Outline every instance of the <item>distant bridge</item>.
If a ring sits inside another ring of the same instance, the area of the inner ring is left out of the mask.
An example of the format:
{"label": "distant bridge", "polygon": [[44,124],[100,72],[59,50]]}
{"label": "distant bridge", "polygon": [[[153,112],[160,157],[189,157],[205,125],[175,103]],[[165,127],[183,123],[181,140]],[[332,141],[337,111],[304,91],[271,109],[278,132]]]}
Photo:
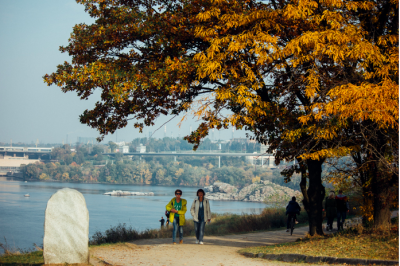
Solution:
{"label": "distant bridge", "polygon": [[9,152],[9,153],[20,152],[24,152],[41,153],[49,153],[51,152],[53,148],[45,147],[0,147],[0,153]]}
{"label": "distant bridge", "polygon": [[45,147],[0,147],[0,159],[1,159],[7,156],[8,157],[19,157],[28,158],[32,155],[36,158],[40,158],[44,155],[48,155],[45,157],[49,157],[49,159],[53,148]]}
{"label": "distant bridge", "polygon": [[[157,153],[153,152],[150,152],[146,153],[122,153],[122,155],[127,156],[179,156],[201,156],[199,157],[208,156],[214,156],[229,157],[240,156],[251,156],[255,157],[264,156],[264,157],[269,156],[273,156],[272,154],[260,153],[206,153],[192,152],[194,153],[172,152],[161,152]],[[114,156],[118,153],[103,153],[103,155],[112,155]]]}
{"label": "distant bridge", "polygon": [[21,165],[40,162],[42,160],[51,160],[51,152],[53,148],[43,147],[13,147],[7,146],[9,147],[0,147],[0,175],[7,175],[9,174],[14,176],[19,175]]}

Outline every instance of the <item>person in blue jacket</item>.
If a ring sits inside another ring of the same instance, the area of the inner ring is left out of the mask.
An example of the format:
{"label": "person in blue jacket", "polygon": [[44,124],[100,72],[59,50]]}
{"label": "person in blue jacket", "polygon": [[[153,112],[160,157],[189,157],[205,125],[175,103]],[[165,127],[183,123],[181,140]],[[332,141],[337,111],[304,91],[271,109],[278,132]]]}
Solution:
{"label": "person in blue jacket", "polygon": [[301,209],[300,205],[296,202],[296,197],[293,196],[291,202],[290,200],[286,208],[286,215],[288,215],[287,224],[287,228],[286,232],[289,232],[291,218],[293,217],[298,224],[296,215],[299,214],[300,214]]}

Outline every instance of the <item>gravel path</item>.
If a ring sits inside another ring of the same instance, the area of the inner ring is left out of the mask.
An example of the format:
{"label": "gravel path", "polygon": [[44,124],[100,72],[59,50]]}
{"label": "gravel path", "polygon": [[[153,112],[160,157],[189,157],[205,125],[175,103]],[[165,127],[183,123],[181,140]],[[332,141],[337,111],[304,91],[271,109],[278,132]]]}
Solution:
{"label": "gravel path", "polygon": [[204,241],[204,245],[195,244],[195,237],[186,237],[183,244],[172,245],[172,239],[152,239],[140,240],[127,243],[105,246],[95,247],[90,249],[91,258],[90,261],[92,265],[161,265],[170,266],[183,265],[232,266],[246,265],[250,266],[273,265],[304,265],[304,263],[300,264],[286,263],[255,258],[247,258],[241,255],[236,252],[240,249],[251,246],[270,245],[295,241],[296,239],[304,237],[308,229],[308,225],[307,227],[296,228],[292,236],[284,230],[253,233],[223,236],[205,236]]}
{"label": "gravel path", "polygon": [[[292,236],[284,230],[271,231],[223,236],[204,236],[204,245],[195,244],[195,237],[188,237],[184,238],[183,244],[172,245],[172,237],[167,239],[149,239],[134,241],[127,243],[94,247],[90,248],[90,263],[95,266],[100,265],[124,265],[174,266],[187,265],[226,266],[239,266],[244,265],[248,266],[279,265],[295,265],[302,266],[307,265],[304,263],[294,264],[255,258],[247,258],[236,251],[246,247],[267,245],[271,245],[295,241],[296,239],[305,237],[309,227],[305,227],[295,228],[294,232]],[[349,220],[352,223],[359,223],[361,219],[356,218]],[[398,211],[394,211],[391,218],[399,216]],[[315,265],[330,265],[328,264],[312,264]],[[339,266],[343,264],[334,264]]]}

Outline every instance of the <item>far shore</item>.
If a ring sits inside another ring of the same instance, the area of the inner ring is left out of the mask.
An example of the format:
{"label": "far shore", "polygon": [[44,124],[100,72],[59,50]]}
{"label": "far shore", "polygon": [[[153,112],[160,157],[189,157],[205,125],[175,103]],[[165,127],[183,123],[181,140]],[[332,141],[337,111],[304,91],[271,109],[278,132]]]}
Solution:
{"label": "far shore", "polygon": [[144,186],[154,186],[175,187],[182,187],[195,188],[199,188],[199,186],[192,186],[182,185],[178,186],[174,185],[154,184],[133,183],[118,183],[98,182],[92,182],[72,181],[65,181],[50,179],[46,180],[34,179],[30,179],[26,180],[23,178],[13,177],[2,175],[0,175],[0,178],[3,177],[7,178],[7,182],[11,180],[15,181],[40,182],[46,182],[67,183],[71,183],[92,184],[96,184],[117,185],[123,185]]}

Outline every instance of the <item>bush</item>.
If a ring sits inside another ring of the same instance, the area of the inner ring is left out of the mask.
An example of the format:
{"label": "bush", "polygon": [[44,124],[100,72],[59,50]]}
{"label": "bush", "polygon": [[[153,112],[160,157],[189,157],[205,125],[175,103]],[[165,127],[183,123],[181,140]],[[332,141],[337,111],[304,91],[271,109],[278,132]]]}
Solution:
{"label": "bush", "polygon": [[125,223],[123,224],[119,224],[116,226],[106,230],[104,234],[99,231],[95,232],[89,244],[96,245],[107,243],[111,243],[124,242],[141,239],[148,239],[157,237],[157,230],[155,229],[151,230],[149,229],[142,232],[139,232],[131,227],[127,227]]}

